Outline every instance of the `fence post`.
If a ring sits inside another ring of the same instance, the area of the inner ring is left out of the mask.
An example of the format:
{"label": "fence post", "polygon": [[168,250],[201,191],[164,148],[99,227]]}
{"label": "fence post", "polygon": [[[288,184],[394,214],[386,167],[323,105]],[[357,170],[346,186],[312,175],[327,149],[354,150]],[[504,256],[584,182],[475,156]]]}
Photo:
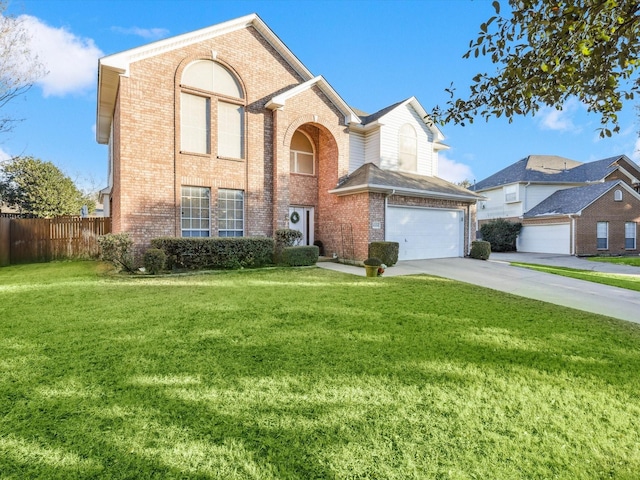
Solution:
{"label": "fence post", "polygon": [[10,230],[11,220],[10,218],[0,217],[0,267],[4,266],[8,266],[10,263]]}

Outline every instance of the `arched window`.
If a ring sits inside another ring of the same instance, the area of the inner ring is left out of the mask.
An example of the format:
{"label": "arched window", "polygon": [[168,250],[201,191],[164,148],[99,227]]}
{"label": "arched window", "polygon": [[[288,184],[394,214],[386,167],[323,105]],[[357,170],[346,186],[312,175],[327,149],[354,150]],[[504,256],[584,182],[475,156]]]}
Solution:
{"label": "arched window", "polygon": [[400,170],[415,172],[417,171],[417,138],[415,128],[409,124],[405,124],[400,128],[398,138],[398,160],[399,164],[398,166]]}
{"label": "arched window", "polygon": [[290,148],[290,172],[304,174],[313,175],[315,172],[314,167],[315,165],[314,152],[312,144],[310,140],[305,134],[298,130],[293,135]]}
{"label": "arched window", "polygon": [[623,198],[623,195],[622,190],[615,190],[614,193],[614,201],[619,202],[621,202]]}
{"label": "arched window", "polygon": [[181,80],[181,151],[190,153],[211,154],[211,133],[212,115],[216,115],[217,132],[216,143],[218,157],[244,158],[244,95],[240,84],[234,75],[224,66],[211,60],[197,60],[188,65],[183,72]]}

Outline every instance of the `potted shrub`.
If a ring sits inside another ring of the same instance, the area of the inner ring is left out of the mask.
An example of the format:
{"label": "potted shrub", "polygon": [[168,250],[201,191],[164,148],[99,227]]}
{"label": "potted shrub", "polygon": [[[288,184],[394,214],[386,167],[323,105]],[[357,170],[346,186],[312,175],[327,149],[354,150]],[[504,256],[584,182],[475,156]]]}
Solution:
{"label": "potted shrub", "polygon": [[366,277],[374,277],[378,276],[378,271],[383,262],[379,258],[373,257],[365,259],[364,264],[366,271]]}

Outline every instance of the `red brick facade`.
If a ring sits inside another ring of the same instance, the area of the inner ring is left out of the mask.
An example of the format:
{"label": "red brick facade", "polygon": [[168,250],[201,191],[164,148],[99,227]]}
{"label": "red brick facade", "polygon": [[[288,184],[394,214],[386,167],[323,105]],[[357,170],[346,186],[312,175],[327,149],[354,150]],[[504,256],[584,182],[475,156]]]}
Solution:
{"label": "red brick facade", "polygon": [[[169,49],[141,53],[134,50],[128,58],[127,72],[119,77],[112,120],[113,128],[111,138],[113,181],[110,205],[114,232],[131,232],[140,254],[156,236],[181,236],[181,196],[183,186],[208,188],[210,192],[210,234],[216,237],[218,228],[217,200],[220,188],[244,191],[244,236],[273,236],[275,230],[289,227],[289,207],[313,208],[315,239],[322,242],[326,253],[359,260],[366,259],[369,241],[384,240],[385,201],[399,204],[464,209],[467,217],[471,214],[469,204],[432,200],[391,197],[378,193],[360,193],[342,196],[329,193],[349,171],[349,133],[344,108],[325,84],[309,80],[281,48],[275,48],[253,23],[198,40],[180,43]],[[181,152],[181,104],[184,93],[209,98],[210,132],[208,155]],[[186,67],[198,60],[211,60],[223,66],[238,80],[243,98],[232,98],[182,85],[181,80]],[[222,158],[217,155],[218,101],[240,105],[244,110],[244,154],[242,159]],[[298,129],[304,132],[312,143],[315,156],[314,175],[290,173],[290,148],[293,136]],[[286,104],[277,104],[274,99],[286,98]]]}

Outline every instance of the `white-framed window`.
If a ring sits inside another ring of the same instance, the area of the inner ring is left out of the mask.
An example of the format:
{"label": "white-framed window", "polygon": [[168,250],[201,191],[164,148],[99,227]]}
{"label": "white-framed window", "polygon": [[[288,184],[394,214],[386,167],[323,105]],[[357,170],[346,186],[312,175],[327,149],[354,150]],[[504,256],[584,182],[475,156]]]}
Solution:
{"label": "white-framed window", "polygon": [[244,193],[242,190],[222,189],[218,189],[218,233],[220,237],[240,237],[244,236]]}
{"label": "white-framed window", "polygon": [[181,92],[181,150],[185,152],[204,154],[210,153],[210,99],[205,97]]}
{"label": "white-framed window", "polygon": [[614,193],[614,201],[619,202],[621,202],[623,198],[623,194],[622,190],[615,190]]}
{"label": "white-framed window", "polygon": [[218,156],[228,158],[243,159],[245,154],[244,149],[244,96],[240,83],[229,69],[218,63],[211,60],[198,60],[188,65],[183,72],[181,80],[182,91],[180,98],[181,151],[189,153],[211,154],[212,134],[211,125],[217,125],[215,142]]}
{"label": "white-framed window", "polygon": [[210,237],[210,189],[205,187],[189,186],[182,186],[181,191],[181,233],[182,237]]}
{"label": "white-framed window", "polygon": [[631,250],[635,250],[636,248],[637,228],[637,224],[634,222],[625,222],[625,249]]}
{"label": "white-framed window", "polygon": [[315,159],[313,146],[309,138],[305,134],[300,131],[296,131],[292,138],[290,149],[290,172],[309,175],[313,175],[315,172]]}
{"label": "white-framed window", "polygon": [[404,124],[400,129],[398,135],[398,155],[399,169],[406,171],[415,172],[417,171],[417,137],[415,128],[409,124]]}
{"label": "white-framed window", "polygon": [[218,156],[223,157],[240,159],[244,157],[244,137],[243,132],[244,130],[243,107],[239,105],[220,101],[218,104]]}
{"label": "white-framed window", "polygon": [[597,249],[604,250],[608,249],[608,222],[597,222]]}
{"label": "white-framed window", "polygon": [[518,201],[518,187],[517,183],[512,185],[507,185],[503,187],[505,203],[513,203]]}

